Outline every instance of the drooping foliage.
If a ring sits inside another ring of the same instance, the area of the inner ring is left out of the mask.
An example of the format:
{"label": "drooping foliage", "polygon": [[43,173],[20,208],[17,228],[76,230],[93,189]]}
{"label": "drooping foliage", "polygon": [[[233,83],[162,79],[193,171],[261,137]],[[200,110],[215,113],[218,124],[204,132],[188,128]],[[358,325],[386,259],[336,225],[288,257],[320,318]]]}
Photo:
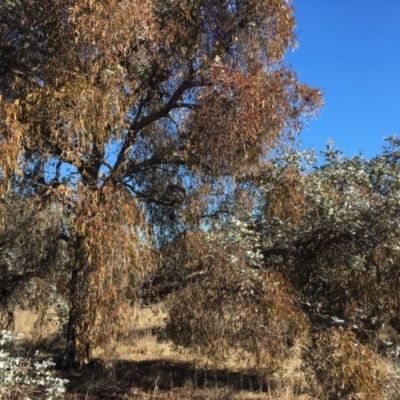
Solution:
{"label": "drooping foliage", "polygon": [[214,356],[245,354],[260,371],[278,371],[300,346],[302,350],[302,364],[300,368],[317,398],[355,398],[362,394],[367,398],[384,397],[389,384],[387,370],[377,352],[378,337],[383,327],[399,334],[400,303],[398,293],[400,265],[399,229],[400,185],[399,139],[391,137],[382,153],[369,160],[360,155],[345,159],[330,143],[323,153],[325,160],[319,165],[314,151],[291,151],[276,156],[241,189],[253,198],[253,208],[245,216],[241,206],[235,215],[218,223],[202,236],[207,245],[202,255],[197,252],[191,235],[184,243],[165,248],[164,270],[170,271],[173,265],[181,271],[181,289],[168,298],[169,314],[167,325],[171,338],[180,344]]}
{"label": "drooping foliage", "polygon": [[14,323],[14,316],[13,312],[16,305],[23,307],[29,307],[39,310],[44,306],[49,304],[48,291],[49,287],[43,284],[44,279],[54,283],[67,279],[70,268],[66,243],[62,239],[65,234],[62,216],[59,209],[48,207],[44,207],[38,199],[20,196],[10,195],[0,200],[0,272],[1,276],[0,285],[0,319],[2,328],[11,328]]}
{"label": "drooping foliage", "polygon": [[64,280],[59,290],[68,295],[70,312],[66,357],[68,363],[86,361],[93,346],[105,346],[104,340],[114,337],[123,324],[125,307],[136,294],[132,288],[154,268],[154,237],[157,245],[184,230],[190,230],[201,224],[203,217],[230,207],[227,193],[234,185],[236,178],[254,172],[270,150],[292,139],[301,127],[305,116],[314,115],[322,103],[319,91],[298,82],[296,75],[283,64],[283,56],[287,48],[295,45],[293,8],[288,0],[208,1],[108,0],[102,1],[72,0],[5,0],[0,3],[0,150],[1,195],[22,186],[46,207],[60,210],[66,232],[63,237],[70,262],[69,280]]}
{"label": "drooping foliage", "polygon": [[[313,324],[325,326],[340,319],[347,327],[353,327],[360,333],[376,329],[383,323],[390,323],[399,330],[399,298],[395,289],[399,281],[399,177],[398,138],[389,138],[389,145],[383,153],[370,160],[357,156],[345,159],[340,152],[330,147],[324,152],[325,164],[317,167],[308,154],[305,159],[299,153],[285,155],[283,160],[260,176],[259,187],[262,194],[262,202],[257,223],[261,237],[261,246],[265,264],[284,273],[287,280],[301,292]],[[286,198],[284,203],[278,198]]]}
{"label": "drooping foliage", "polygon": [[[252,268],[251,258],[234,244],[224,240],[222,232],[216,236],[212,235],[207,238],[208,243],[198,255],[195,271],[186,276],[180,290],[176,290],[168,297],[167,306],[168,313],[167,332],[176,344],[190,348],[198,354],[207,355],[211,360],[224,361],[234,356],[246,361],[249,368],[256,368],[264,373],[272,371],[290,356],[291,349],[297,341],[305,340],[308,330],[308,321],[290,287],[283,279],[282,275],[274,271],[259,270]],[[187,265],[184,257],[183,266]],[[193,249],[194,254],[198,253]]]}

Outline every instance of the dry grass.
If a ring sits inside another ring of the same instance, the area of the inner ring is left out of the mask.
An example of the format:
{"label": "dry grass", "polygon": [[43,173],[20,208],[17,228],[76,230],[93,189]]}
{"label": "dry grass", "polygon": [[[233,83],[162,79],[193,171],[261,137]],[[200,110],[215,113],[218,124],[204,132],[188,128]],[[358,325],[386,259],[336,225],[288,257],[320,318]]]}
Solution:
{"label": "dry grass", "polygon": [[[106,366],[100,359],[105,354],[95,353],[95,359],[80,372],[72,371],[57,371],[56,373],[70,380],[68,391],[67,400],[123,399],[128,400],[168,400],[184,399],[203,400],[304,400],[325,399],[323,387],[316,387],[320,383],[310,380],[309,370],[303,368],[302,359],[303,345],[299,343],[293,346],[291,355],[273,375],[266,377],[260,377],[233,354],[231,358],[217,366],[207,359],[196,357],[188,352],[177,348],[163,337],[164,313],[161,304],[150,308],[132,308],[130,331],[111,347],[115,355]],[[51,321],[40,330],[36,324],[37,316],[28,311],[18,311],[16,317],[16,330],[24,334],[29,340],[29,345],[39,349],[46,354],[56,354],[62,350],[62,338],[57,327]],[[389,363],[381,360],[379,366],[383,373],[385,369],[394,368]],[[394,391],[389,399],[398,399]],[[392,371],[386,371],[387,375],[394,376]],[[371,398],[359,396],[354,398]]]}
{"label": "dry grass", "polygon": [[165,359],[166,361],[173,360],[184,362],[185,361],[193,361],[189,354],[183,351],[179,351],[173,347],[172,343],[163,339],[163,331],[165,315],[161,304],[150,307],[143,308],[137,307],[132,308],[132,322],[130,328],[125,337],[121,337],[116,346],[117,359],[132,360],[137,361]]}

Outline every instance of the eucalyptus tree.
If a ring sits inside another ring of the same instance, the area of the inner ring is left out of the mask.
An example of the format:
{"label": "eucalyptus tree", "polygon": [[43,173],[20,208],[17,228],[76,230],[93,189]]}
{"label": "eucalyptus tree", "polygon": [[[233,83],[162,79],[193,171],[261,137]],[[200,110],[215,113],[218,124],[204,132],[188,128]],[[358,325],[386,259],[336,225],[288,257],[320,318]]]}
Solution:
{"label": "eucalyptus tree", "polygon": [[[163,268],[173,292],[167,299],[168,314],[167,329],[174,342],[214,358],[238,356],[270,378],[272,373],[285,370],[285,362],[298,352],[299,369],[310,386],[308,390],[319,398],[335,398],[366,393],[373,398],[383,395],[389,386],[383,361],[377,353],[377,343],[386,348],[385,353],[398,357],[397,337],[400,331],[400,298],[398,288],[400,281],[400,139],[391,136],[382,153],[371,159],[365,159],[362,155],[346,158],[330,144],[323,153],[324,162],[318,163],[315,151],[293,151],[277,154],[253,176],[252,184],[246,183],[247,198],[253,198],[252,206],[245,216],[242,206],[232,215],[207,231],[187,234],[164,248]],[[379,342],[379,332],[383,327],[394,336],[391,342]]]}
{"label": "eucalyptus tree", "polygon": [[[255,198],[254,207],[246,216],[241,215],[241,209],[237,217],[231,218],[226,226],[219,229],[211,229],[204,239],[211,253],[205,264],[199,256],[188,257],[188,250],[179,245],[166,253],[173,255],[172,259],[187,268],[186,277],[205,277],[216,273],[219,258],[223,257],[227,280],[231,271],[241,277],[240,286],[230,292],[217,279],[214,294],[235,298],[253,287],[254,294],[263,295],[263,290],[255,291],[256,283],[266,273],[285,286],[297,301],[299,318],[306,316],[310,333],[326,331],[336,326],[354,331],[360,340],[371,342],[375,337],[375,333],[385,324],[400,332],[399,315],[400,298],[396,289],[400,278],[400,249],[399,245],[400,203],[400,140],[391,136],[383,152],[371,159],[365,159],[361,154],[347,159],[330,144],[323,153],[325,162],[319,165],[314,151],[291,151],[278,155],[253,177],[253,184],[249,189]],[[216,307],[222,307],[221,297],[216,296]],[[174,318],[182,319],[171,313],[171,323],[175,326]],[[197,313],[192,313],[192,318],[197,319]],[[268,286],[265,293],[274,289]],[[192,307],[189,300],[185,307]],[[193,243],[190,252],[195,253]],[[178,247],[183,255],[179,258]],[[188,326],[195,323],[187,321]]]}
{"label": "eucalyptus tree", "polygon": [[323,153],[325,160],[324,165],[317,165],[309,153],[286,154],[281,161],[260,176],[259,187],[262,199],[257,225],[259,230],[264,265],[280,271],[302,296],[305,309],[315,329],[339,324],[355,330],[364,340],[367,332],[376,331],[384,322],[399,330],[399,297],[396,288],[399,282],[399,228],[400,184],[399,139],[391,137],[382,153],[369,160],[360,155],[345,159],[341,153],[330,145]]}
{"label": "eucalyptus tree", "polygon": [[290,142],[301,127],[305,117],[315,114],[321,104],[320,92],[298,81],[295,73],[285,66],[283,59],[286,50],[295,45],[293,6],[286,0],[209,1],[111,0],[100,1],[80,0],[2,1],[0,8],[0,146],[1,192],[6,194],[12,180],[22,183],[42,202],[59,206],[68,220],[69,232],[61,240],[66,241],[73,264],[70,281],[64,284],[70,293],[70,316],[66,354],[68,362],[84,363],[89,357],[91,346],[106,347],[108,338],[115,337],[123,325],[124,313],[133,279],[137,283],[155,266],[152,237],[170,238],[180,230],[196,228],[207,213],[218,211],[220,202],[226,201],[226,187],[232,187],[237,176],[245,176],[255,170],[271,149]]}

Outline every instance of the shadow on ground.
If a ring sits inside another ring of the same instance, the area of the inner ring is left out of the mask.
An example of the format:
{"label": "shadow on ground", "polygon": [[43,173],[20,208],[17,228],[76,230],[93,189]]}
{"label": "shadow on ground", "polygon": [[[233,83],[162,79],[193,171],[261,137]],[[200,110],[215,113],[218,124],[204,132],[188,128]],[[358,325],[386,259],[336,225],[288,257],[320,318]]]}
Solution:
{"label": "shadow on ground", "polygon": [[[265,399],[266,386],[255,372],[247,371],[239,372],[226,369],[212,369],[196,368],[193,362],[159,358],[140,361],[130,360],[118,360],[110,367],[106,367],[100,359],[94,359],[80,371],[57,369],[57,376],[68,380],[66,400],[115,400],[120,399],[129,400],[150,399],[154,400],[177,399],[194,399],[199,400],[210,399],[227,400],[231,399],[239,392],[253,392],[252,400],[258,399],[257,392]],[[55,362],[60,366],[64,347],[64,339],[62,333],[56,333],[32,342],[25,342],[24,351],[28,353],[38,350],[44,356],[52,356]],[[160,342],[166,341],[164,329],[156,327],[134,329],[129,335],[139,338],[151,336]]]}
{"label": "shadow on ground", "polygon": [[69,380],[68,391],[74,399],[135,399],[138,393],[151,395],[151,399],[168,398],[176,389],[185,389],[189,390],[203,389],[228,388],[233,391],[250,391],[259,392],[262,388],[256,374],[234,372],[222,369],[214,370],[197,369],[194,365],[188,362],[178,362],[157,359],[144,361],[120,360],[111,367],[107,368],[98,360],[94,360],[81,371],[60,371],[60,376]]}

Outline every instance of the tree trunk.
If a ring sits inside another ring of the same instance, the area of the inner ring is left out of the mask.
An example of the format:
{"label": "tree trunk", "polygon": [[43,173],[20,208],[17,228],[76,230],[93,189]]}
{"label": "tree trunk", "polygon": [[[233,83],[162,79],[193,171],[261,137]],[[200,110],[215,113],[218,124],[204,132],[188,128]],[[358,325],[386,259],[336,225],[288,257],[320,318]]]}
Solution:
{"label": "tree trunk", "polygon": [[80,369],[91,360],[91,345],[86,336],[78,333],[82,332],[82,319],[80,309],[81,311],[81,301],[84,301],[80,288],[80,282],[81,275],[79,270],[74,270],[71,277],[71,288],[69,306],[69,317],[66,335],[66,343],[64,355],[63,366],[67,368],[75,368]]}

